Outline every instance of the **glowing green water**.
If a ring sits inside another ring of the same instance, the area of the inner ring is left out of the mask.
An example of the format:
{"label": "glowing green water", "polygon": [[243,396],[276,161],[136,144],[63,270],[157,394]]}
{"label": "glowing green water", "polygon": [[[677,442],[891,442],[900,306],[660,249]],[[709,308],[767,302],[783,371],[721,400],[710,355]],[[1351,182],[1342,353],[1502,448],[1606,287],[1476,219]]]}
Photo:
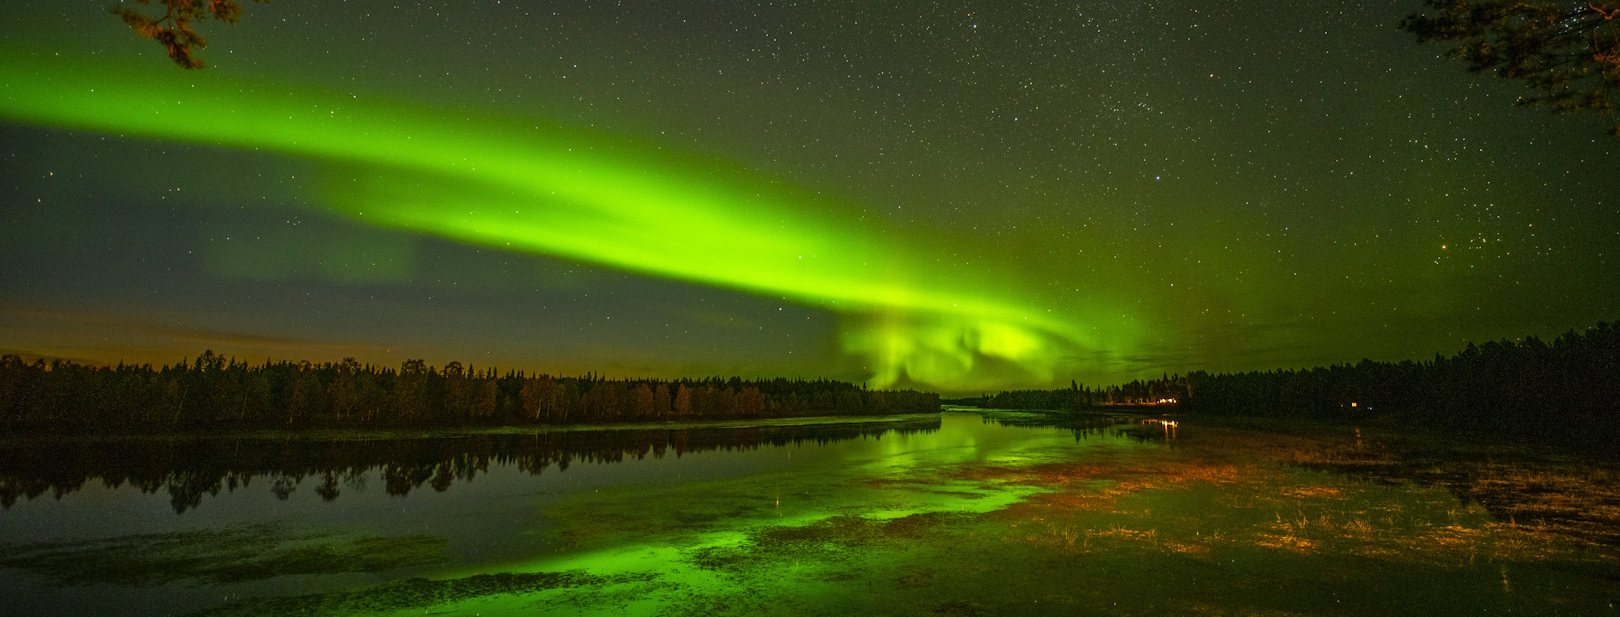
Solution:
{"label": "glowing green water", "polygon": [[[239,541],[267,547],[244,566],[185,565],[192,570],[139,582],[101,581],[102,588],[134,597],[142,584],[193,578],[155,589],[161,595],[198,591],[172,609],[227,615],[580,615],[847,615],[1185,614],[1264,615],[1614,614],[1617,579],[1615,470],[1583,462],[1519,458],[1505,450],[1426,460],[1343,429],[1322,429],[1306,436],[1202,427],[1134,425],[1092,431],[1004,425],[973,414],[946,413],[937,430],[736,451],[712,451],[523,474],[493,465],[485,476],[443,491],[373,502],[373,488],[321,504],[295,491],[273,525],[322,530],[279,540],[254,530]],[[229,527],[254,518],[228,502],[254,499],[251,492],[225,494],[187,514]],[[395,571],[352,555],[356,547],[381,547],[396,537]],[[140,541],[167,551],[163,567],[180,568],[184,533]],[[22,594],[49,594],[51,568],[9,561],[37,585]],[[217,560],[229,560],[230,534],[194,532]],[[1,516],[16,517],[68,506],[65,502],[25,502]],[[236,585],[218,573],[268,572],[259,587]],[[337,548],[318,554],[289,551],[313,539]],[[94,576],[72,569],[78,579],[56,583],[96,589]],[[104,541],[83,556],[105,558],[119,541]],[[434,561],[435,537],[450,548]],[[381,536],[382,542],[333,534]]]}

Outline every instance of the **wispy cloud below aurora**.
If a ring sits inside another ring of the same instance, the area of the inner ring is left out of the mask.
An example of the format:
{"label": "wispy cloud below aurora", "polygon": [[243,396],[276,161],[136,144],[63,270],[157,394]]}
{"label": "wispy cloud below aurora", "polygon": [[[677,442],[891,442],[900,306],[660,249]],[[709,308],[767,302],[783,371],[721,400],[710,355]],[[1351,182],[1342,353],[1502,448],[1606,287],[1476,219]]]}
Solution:
{"label": "wispy cloud below aurora", "polygon": [[[823,308],[840,315],[842,348],[865,359],[879,387],[906,378],[949,390],[992,387],[1012,381],[1044,382],[1073,357],[1107,358],[1128,348],[1137,336],[1113,310],[1053,305],[1027,290],[1037,287],[991,255],[976,255],[971,269],[939,259],[939,247],[952,245],[952,238],[919,238],[858,216],[855,210],[724,162],[666,152],[600,134],[320,91],[232,80],[224,76],[8,52],[0,57],[0,115],[12,121],[264,151],[324,161],[330,169],[322,206],[366,224],[430,234],[472,244],[565,257],[656,276],[746,291]],[[1112,327],[1100,328],[1098,317],[1107,312]]]}

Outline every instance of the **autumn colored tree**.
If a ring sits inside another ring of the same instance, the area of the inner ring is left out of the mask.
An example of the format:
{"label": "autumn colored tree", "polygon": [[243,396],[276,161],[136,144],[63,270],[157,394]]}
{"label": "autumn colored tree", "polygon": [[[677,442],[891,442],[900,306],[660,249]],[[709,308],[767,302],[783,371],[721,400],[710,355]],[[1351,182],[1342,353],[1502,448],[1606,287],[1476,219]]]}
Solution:
{"label": "autumn colored tree", "polygon": [[535,378],[526,379],[520,391],[522,411],[524,416],[536,420],[548,418],[557,409],[559,394],[557,384],[549,375],[542,375]]}
{"label": "autumn colored tree", "polygon": [[671,402],[671,394],[668,385],[664,383],[659,383],[654,392],[653,402],[654,404],[654,417],[659,418],[669,415]]}
{"label": "autumn colored tree", "polygon": [[640,418],[652,418],[657,416],[655,400],[655,391],[646,383],[640,383],[636,388],[636,416]]}
{"label": "autumn colored tree", "polygon": [[691,394],[691,390],[684,382],[679,386],[674,402],[674,411],[675,415],[681,418],[686,418],[690,416],[692,411]]}
{"label": "autumn colored tree", "polygon": [[743,389],[736,398],[735,413],[745,417],[759,416],[765,409],[767,402],[765,395],[756,387],[748,386]]}
{"label": "autumn colored tree", "polygon": [[[1566,2],[1513,0],[1425,0],[1430,11],[1413,13],[1401,22],[1400,28],[1416,35],[1420,42],[1442,42],[1452,44],[1451,55],[1468,63],[1470,72],[1492,71],[1501,77],[1525,81],[1536,93],[1519,99],[1521,105],[1546,106],[1556,113],[1594,111],[1613,115],[1616,92],[1620,85],[1620,0],[1594,0],[1590,2]],[[1620,137],[1620,122],[1615,122],[1614,134]]]}
{"label": "autumn colored tree", "polygon": [[[233,0],[160,0],[165,12],[159,17],[148,15],[143,8],[152,4],[152,0],[129,0],[138,7],[122,3],[112,7],[111,12],[119,17],[141,37],[156,41],[163,46],[171,59],[184,69],[200,69],[206,64],[203,60],[193,55],[193,49],[206,49],[207,41],[192,28],[193,22],[204,21],[211,17],[226,24],[234,24],[239,21],[242,11],[241,4]],[[269,0],[254,0],[263,3]]]}

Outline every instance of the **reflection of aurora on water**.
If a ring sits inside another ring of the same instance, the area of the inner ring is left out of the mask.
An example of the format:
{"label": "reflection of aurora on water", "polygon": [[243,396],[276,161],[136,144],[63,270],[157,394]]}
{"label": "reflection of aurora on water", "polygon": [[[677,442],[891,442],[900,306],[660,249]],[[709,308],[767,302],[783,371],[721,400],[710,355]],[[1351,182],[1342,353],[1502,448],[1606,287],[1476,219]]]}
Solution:
{"label": "reflection of aurora on water", "polygon": [[[593,453],[565,472],[534,475],[519,466],[557,457],[514,455],[512,435],[399,452],[452,472],[486,456],[491,464],[476,477],[447,479],[450,489],[389,496],[382,487],[358,488],[327,504],[314,473],[284,502],[257,490],[225,493],[178,517],[133,487],[20,502],[5,516],[40,516],[36,523],[8,527],[9,566],[28,576],[17,599],[26,609],[75,600],[102,586],[118,590],[119,614],[171,614],[179,605],[168,582],[204,586],[189,609],[207,615],[495,614],[997,614],[1412,614],[1605,614],[1613,593],[1615,471],[1611,462],[1558,461],[1497,446],[1365,432],[1360,440],[1348,427],[1222,430],[1187,421],[1168,443],[1160,426],[1125,417],[1052,417],[1035,413],[945,413],[921,430],[878,431],[879,426],[780,426],[764,431],[778,447],[690,448],[691,456],[654,456],[658,432],[610,431],[559,437]],[[159,513],[134,531],[111,532],[72,514],[86,508],[128,513],[132,507]],[[298,464],[249,455],[261,468],[297,474]],[[715,446],[753,428],[697,439]],[[307,471],[338,450],[315,447]],[[263,510],[292,512],[265,525]]]}
{"label": "reflection of aurora on water", "polygon": [[0,66],[7,93],[0,100],[0,117],[31,123],[279,153],[322,161],[328,167],[323,206],[365,224],[431,234],[472,244],[584,260],[624,270],[787,299],[840,315],[842,349],[864,359],[877,387],[908,379],[962,391],[1012,382],[1051,383],[1058,365],[1083,356],[1101,370],[1116,364],[1140,342],[1127,314],[1104,299],[1057,301],[995,255],[956,255],[951,237],[921,237],[871,221],[860,210],[725,163],[672,153],[597,134],[311,90],[246,83],[213,75],[9,53]]}

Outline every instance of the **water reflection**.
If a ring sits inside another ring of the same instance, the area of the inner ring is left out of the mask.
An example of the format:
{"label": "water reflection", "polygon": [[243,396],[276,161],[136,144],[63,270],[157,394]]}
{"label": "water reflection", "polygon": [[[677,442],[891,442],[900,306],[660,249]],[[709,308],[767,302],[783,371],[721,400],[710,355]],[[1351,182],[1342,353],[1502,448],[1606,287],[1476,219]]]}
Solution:
{"label": "water reflection", "polygon": [[1407,484],[1445,488],[1461,502],[1463,509],[1487,512],[1499,523],[1581,543],[1620,546],[1620,469],[1589,457],[1511,443],[1486,443],[1427,435],[1384,433],[1373,439],[1364,438],[1361,428],[1352,428],[1353,436],[1341,435],[1314,439],[1309,447],[1294,452],[1289,463],[1301,468],[1343,475],[1358,481],[1388,486]]}
{"label": "water reflection", "polygon": [[982,416],[985,423],[1012,428],[1060,428],[1072,431],[1078,441],[1095,437],[1111,437],[1124,436],[1143,443],[1152,442],[1173,446],[1179,427],[1179,422],[1168,418],[1115,413],[1071,413],[983,409],[946,406],[948,410],[975,413]]}
{"label": "water reflection", "polygon": [[470,434],[391,438],[337,437],[320,438],[54,439],[0,443],[0,506],[10,509],[20,498],[34,499],[48,493],[58,500],[96,480],[109,487],[133,486],[145,493],[167,491],[176,514],[200,507],[204,498],[266,482],[274,496],[286,501],[306,477],[320,479],[314,490],[323,501],[334,501],[346,490],[364,489],[368,476],[379,478],[388,496],[404,496],[426,485],[439,493],[488,471],[492,465],[513,467],[536,476],[553,467],[563,472],[576,463],[610,463],[710,451],[734,451],[935,432],[940,428],[938,415],[898,417],[887,421],[782,424],[765,426],[674,428],[668,427],[557,431],[517,434]]}
{"label": "water reflection", "polygon": [[[1268,460],[1294,468],[1334,474],[1356,482],[1382,486],[1444,489],[1457,499],[1460,507],[1450,509],[1445,518],[1449,523],[1468,515],[1482,515],[1524,537],[1586,545],[1620,546],[1620,470],[1611,464],[1598,464],[1589,457],[1514,443],[1493,443],[1397,430],[1368,430],[1353,426],[1265,424],[1244,429],[1268,428],[1272,431],[1234,430],[1204,425],[1189,444],[1178,440],[1181,423],[1176,419],[1115,414],[1066,414],[1008,411],[984,411],[985,422],[1010,427],[1054,427],[1070,429],[1080,439],[1103,435],[1124,435],[1141,442],[1159,442],[1174,448],[1191,445],[1202,456],[1162,460],[1167,467],[1156,473],[1160,478],[1195,479],[1219,483],[1221,476],[1234,476],[1232,467],[1214,468],[1202,464],[1209,461]],[[1332,525],[1332,514],[1320,514],[1309,520],[1300,512],[1290,520],[1277,515],[1283,533],[1272,540],[1272,546],[1311,546],[1292,532],[1307,528],[1337,527],[1364,535],[1374,532],[1374,517],[1364,512],[1351,512]],[[1294,491],[1284,496],[1334,499],[1343,494],[1340,489]],[[1071,477],[1045,477],[1046,482],[1068,482]],[[1399,517],[1387,516],[1383,520],[1392,526]]]}
{"label": "water reflection", "polygon": [[[1538,455],[1509,448],[1334,426],[1215,427],[1204,423],[1125,416],[1074,416],[994,412],[977,415],[951,413],[916,423],[710,430],[454,436],[406,440],[330,440],[258,451],[219,440],[205,454],[236,462],[142,475],[125,470],[67,477],[147,477],[161,489],[192,475],[229,487],[228,469],[278,490],[319,485],[318,494],[348,495],[350,482],[399,483],[400,492],[488,473],[477,485],[399,500],[353,494],[332,508],[294,498],[282,505],[257,487],[183,517],[152,517],[192,525],[187,531],[105,531],[101,528],[11,543],[0,566],[15,570],[27,614],[165,614],[175,610],[169,596],[191,584],[204,591],[184,606],[195,615],[510,614],[1041,614],[1337,615],[1612,614],[1620,549],[1606,540],[1620,527],[1615,464]],[[100,604],[54,608],[115,585]],[[67,512],[74,503],[39,503],[12,512]],[[578,467],[558,475],[564,461],[625,461],[623,465]],[[758,450],[675,459],[669,455],[705,449]],[[794,443],[825,443],[826,447],[767,448]],[[103,508],[109,518],[128,515],[115,506]]]}

